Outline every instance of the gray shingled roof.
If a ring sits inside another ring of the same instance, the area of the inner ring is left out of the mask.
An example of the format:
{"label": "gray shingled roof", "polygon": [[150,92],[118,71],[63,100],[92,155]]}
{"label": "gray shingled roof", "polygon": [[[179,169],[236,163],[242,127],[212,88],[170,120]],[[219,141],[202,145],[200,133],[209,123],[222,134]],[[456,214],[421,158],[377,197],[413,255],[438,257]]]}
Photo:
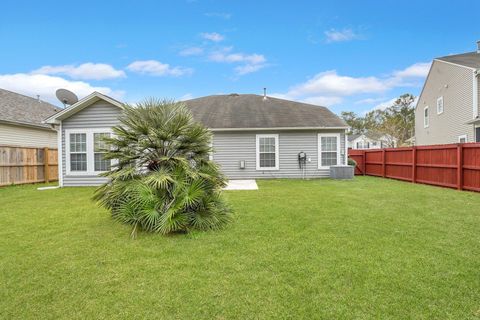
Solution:
{"label": "gray shingled roof", "polygon": [[[386,135],[382,133],[374,131],[369,131],[363,134],[364,136],[372,140],[379,140]],[[348,141],[350,141],[350,142],[356,139],[361,136],[363,135],[361,134],[350,134],[352,135],[348,135]]]}
{"label": "gray shingled roof", "polygon": [[346,137],[348,137],[348,141],[351,142],[361,136],[361,134],[351,134]]}
{"label": "gray shingled roof", "polygon": [[244,128],[269,128],[310,127],[347,127],[347,125],[336,115],[326,108],[309,104],[285,100],[271,97],[263,98],[263,96],[250,94],[232,94],[228,95],[214,95],[183,101],[192,112],[195,119],[211,129]]}
{"label": "gray shingled roof", "polygon": [[61,110],[61,109],[49,103],[3,89],[0,89],[0,121],[4,121],[14,123],[49,128],[50,126],[42,123],[43,120]]}
{"label": "gray shingled roof", "polygon": [[480,67],[480,53],[474,52],[469,52],[467,53],[460,54],[445,56],[446,57],[435,58],[438,60],[444,61],[464,66],[472,68],[479,69]]}

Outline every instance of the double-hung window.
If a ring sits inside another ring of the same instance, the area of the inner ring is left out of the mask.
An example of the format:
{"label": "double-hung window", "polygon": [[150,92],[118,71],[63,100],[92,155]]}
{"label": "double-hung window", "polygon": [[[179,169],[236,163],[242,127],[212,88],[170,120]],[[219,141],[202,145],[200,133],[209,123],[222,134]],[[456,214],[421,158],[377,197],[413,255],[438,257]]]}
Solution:
{"label": "double-hung window", "polygon": [[65,130],[65,157],[66,171],[67,175],[97,175],[102,172],[110,170],[111,162],[112,161],[104,159],[106,145],[102,138],[111,136],[110,129],[98,129],[84,129],[82,130],[70,129]]}
{"label": "double-hung window", "polygon": [[69,163],[70,167],[70,171],[74,172],[78,172],[87,171],[87,151],[86,144],[87,146],[86,137],[86,133],[70,133],[69,145],[70,149],[70,159]]}
{"label": "double-hung window", "polygon": [[94,171],[98,172],[109,171],[111,165],[110,160],[106,160],[104,159],[104,155],[106,151],[107,146],[103,140],[103,138],[110,137],[110,133],[102,132],[100,133],[93,133],[94,147]]}
{"label": "double-hung window", "polygon": [[329,167],[333,165],[340,165],[340,134],[318,134],[318,153],[319,151],[318,160],[319,158],[318,165],[318,169],[324,169]]}
{"label": "double-hung window", "polygon": [[279,170],[279,138],[278,134],[258,134],[256,137],[256,170]]}

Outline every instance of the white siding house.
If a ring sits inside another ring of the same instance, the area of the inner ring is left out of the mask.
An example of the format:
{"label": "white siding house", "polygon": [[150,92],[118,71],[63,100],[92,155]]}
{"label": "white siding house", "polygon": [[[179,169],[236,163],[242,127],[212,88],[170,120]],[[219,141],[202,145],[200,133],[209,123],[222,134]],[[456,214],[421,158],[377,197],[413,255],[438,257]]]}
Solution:
{"label": "white siding house", "polygon": [[[346,135],[347,125],[339,118],[324,107],[315,106],[279,99],[254,95],[222,95],[194,99],[184,102],[191,111],[195,120],[201,122],[213,132],[213,160],[217,162],[226,176],[231,179],[282,178],[302,178],[303,170],[299,168],[298,156],[301,151],[307,154],[305,176],[311,178],[328,177],[330,165],[343,165],[347,162]],[[105,178],[98,176],[111,165],[105,163],[95,148],[102,134],[109,134],[111,128],[119,123],[118,118],[122,110],[122,103],[96,92],[59,113],[47,119],[46,122],[56,126],[61,134],[59,141],[59,146],[61,157],[60,170],[61,174],[60,181],[61,186],[80,186],[97,185],[107,182]]]}
{"label": "white siding house", "polygon": [[367,134],[353,134],[348,136],[348,148],[355,149],[377,149],[393,147],[397,147],[397,140],[394,138],[386,135],[365,133]]}

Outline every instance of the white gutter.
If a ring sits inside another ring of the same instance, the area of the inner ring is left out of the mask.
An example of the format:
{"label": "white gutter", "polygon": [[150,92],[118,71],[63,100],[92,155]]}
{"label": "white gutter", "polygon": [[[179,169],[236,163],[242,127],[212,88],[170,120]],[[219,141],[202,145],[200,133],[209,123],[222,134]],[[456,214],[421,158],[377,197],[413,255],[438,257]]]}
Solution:
{"label": "white gutter", "polygon": [[342,130],[346,130],[350,127],[278,127],[262,128],[258,127],[260,128],[210,128],[210,130],[214,132],[229,131],[269,131],[290,130]]}

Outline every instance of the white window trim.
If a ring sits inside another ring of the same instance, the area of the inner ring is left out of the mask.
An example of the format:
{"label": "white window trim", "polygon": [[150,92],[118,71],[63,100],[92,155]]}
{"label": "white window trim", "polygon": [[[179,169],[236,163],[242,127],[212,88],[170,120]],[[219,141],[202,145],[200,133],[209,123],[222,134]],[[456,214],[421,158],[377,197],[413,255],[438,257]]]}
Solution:
{"label": "white window trim", "polygon": [[[279,145],[279,135],[277,134],[257,134],[256,137],[256,170],[259,171],[272,171],[279,170],[279,152],[280,154]],[[260,167],[260,153],[259,142],[260,138],[274,138],[275,140],[275,167]]]}
{"label": "white window trim", "polygon": [[462,143],[460,141],[461,139],[465,139],[465,143],[468,142],[468,136],[469,135],[466,134],[458,136],[458,143]]}
{"label": "white window trim", "polygon": [[[440,96],[437,100],[437,115],[439,115],[443,113],[444,111],[444,100],[443,96]],[[442,106],[442,110],[440,112],[439,109],[439,104],[440,100],[442,103],[441,102]]]}
{"label": "white window trim", "polygon": [[[428,128],[429,126],[429,119],[430,117],[429,106],[426,106],[423,111],[423,120],[424,128]],[[428,110],[428,115],[426,118],[425,115],[425,110]]]}
{"label": "white window trim", "polygon": [[340,139],[341,137],[340,133],[319,133],[318,136],[318,142],[317,140],[318,148],[318,169],[328,169],[331,167],[329,166],[322,166],[322,160],[321,153],[322,155],[321,144],[321,138],[324,137],[337,137],[337,165],[340,165],[341,155],[340,156],[341,144]]}
{"label": "white window trim", "polygon": [[[112,133],[111,128],[90,128],[88,129],[67,129],[64,131],[65,137],[65,170],[67,176],[95,176],[106,171],[94,171],[94,133]],[[70,134],[86,134],[86,143],[87,165],[87,171],[70,171]]]}

